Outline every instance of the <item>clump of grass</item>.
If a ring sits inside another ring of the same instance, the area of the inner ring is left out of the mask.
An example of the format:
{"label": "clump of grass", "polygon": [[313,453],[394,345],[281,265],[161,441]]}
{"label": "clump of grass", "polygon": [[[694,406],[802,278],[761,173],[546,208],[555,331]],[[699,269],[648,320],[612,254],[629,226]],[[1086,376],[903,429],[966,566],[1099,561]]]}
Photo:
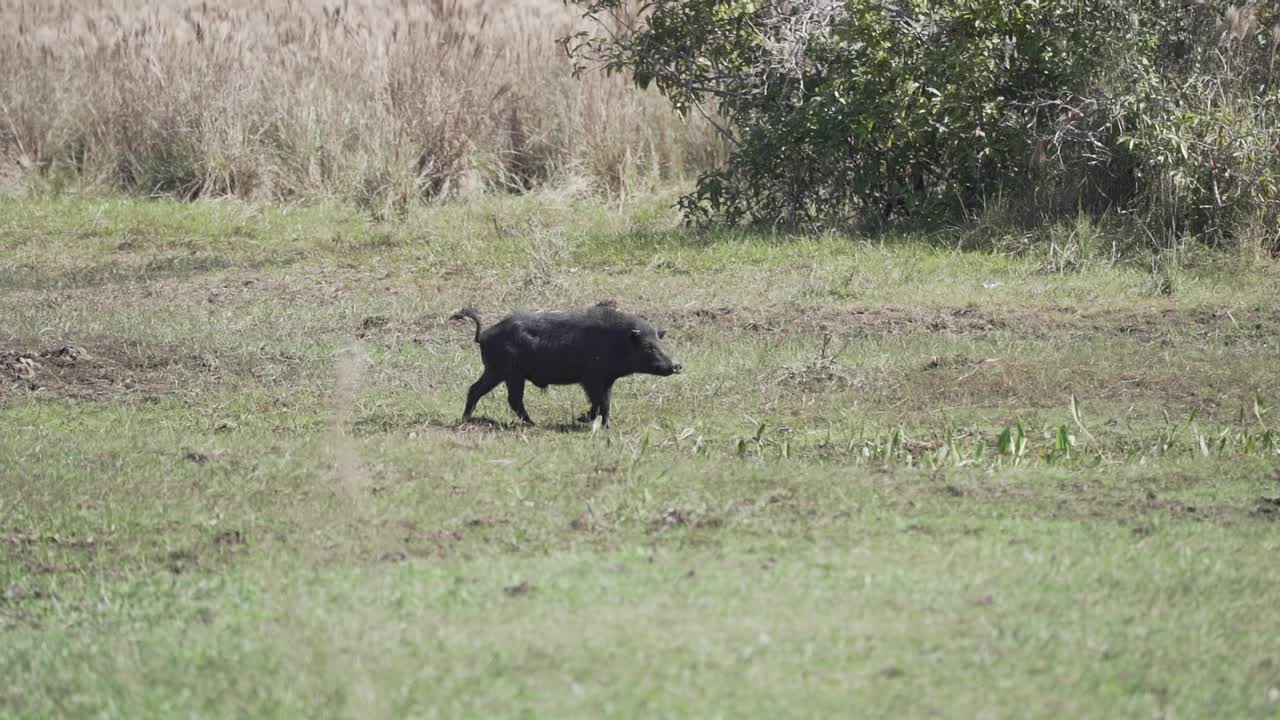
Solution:
{"label": "clump of grass", "polygon": [[1079,271],[1092,261],[1105,259],[1114,260],[1116,256],[1116,243],[1105,236],[1103,228],[1089,217],[1081,214],[1072,223],[1059,223],[1048,226],[1044,246],[1045,259],[1043,265],[1046,271],[1057,273]]}
{"label": "clump of grass", "polygon": [[838,362],[836,358],[844,348],[831,349],[834,337],[830,327],[823,325],[819,329],[822,333],[821,346],[815,356],[803,363],[784,366],[777,374],[777,381],[783,384],[806,388],[818,388],[828,386],[836,386],[847,387],[855,385],[857,381],[852,371]]}

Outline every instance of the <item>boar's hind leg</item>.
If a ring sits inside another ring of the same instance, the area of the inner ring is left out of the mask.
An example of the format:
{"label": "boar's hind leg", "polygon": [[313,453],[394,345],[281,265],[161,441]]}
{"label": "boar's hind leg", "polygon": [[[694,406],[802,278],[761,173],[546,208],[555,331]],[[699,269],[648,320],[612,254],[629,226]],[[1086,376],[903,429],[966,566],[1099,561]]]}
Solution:
{"label": "boar's hind leg", "polygon": [[465,409],[463,415],[464,419],[470,419],[479,400],[497,386],[502,380],[501,376],[493,374],[486,370],[484,374],[469,388]]}
{"label": "boar's hind leg", "polygon": [[515,375],[507,378],[506,382],[508,395],[508,401],[511,408],[522,421],[530,426],[535,424],[529,416],[525,408],[523,401],[525,382],[525,378],[520,375]]}

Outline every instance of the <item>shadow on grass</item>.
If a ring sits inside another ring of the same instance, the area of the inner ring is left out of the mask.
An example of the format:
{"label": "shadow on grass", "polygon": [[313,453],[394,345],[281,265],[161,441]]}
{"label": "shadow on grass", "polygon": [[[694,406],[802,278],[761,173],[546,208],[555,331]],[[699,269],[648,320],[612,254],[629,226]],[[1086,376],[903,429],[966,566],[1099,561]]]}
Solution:
{"label": "shadow on grass", "polygon": [[435,426],[447,429],[463,430],[471,428],[495,432],[506,432],[526,430],[540,430],[559,433],[585,433],[590,431],[592,427],[589,423],[574,422],[564,423],[554,423],[540,422],[533,426],[527,425],[518,421],[504,422],[481,416],[474,416],[469,420],[452,423],[442,423]]}
{"label": "shadow on grass", "polygon": [[517,432],[527,430],[541,430],[559,433],[582,433],[591,431],[591,424],[578,422],[556,423],[539,423],[532,427],[517,420],[503,421],[483,416],[474,416],[468,420],[453,417],[445,418],[426,413],[382,413],[368,415],[355,420],[352,426],[355,434],[363,436],[399,432],[408,432],[425,428],[454,432]]}

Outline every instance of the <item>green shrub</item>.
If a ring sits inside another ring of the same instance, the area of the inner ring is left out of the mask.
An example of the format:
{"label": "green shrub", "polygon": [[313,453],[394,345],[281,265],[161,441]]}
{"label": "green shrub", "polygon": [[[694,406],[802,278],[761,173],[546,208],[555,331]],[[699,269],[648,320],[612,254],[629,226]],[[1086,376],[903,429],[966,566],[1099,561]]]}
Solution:
{"label": "green shrub", "polygon": [[733,148],[726,164],[704,176],[680,204],[690,221],[812,226],[882,222],[899,218],[933,222],[968,216],[996,194],[1006,197],[1023,219],[1115,212],[1142,220],[1157,241],[1190,235],[1220,242],[1273,222],[1277,206],[1274,65],[1280,36],[1275,9],[1186,0],[818,0],[802,3],[773,0],[656,0],[642,16],[627,15],[625,0],[573,0],[609,29],[602,35],[579,34],[565,41],[578,60],[602,62],[609,71],[626,71],[641,86],[655,85],[681,111],[715,116]]}

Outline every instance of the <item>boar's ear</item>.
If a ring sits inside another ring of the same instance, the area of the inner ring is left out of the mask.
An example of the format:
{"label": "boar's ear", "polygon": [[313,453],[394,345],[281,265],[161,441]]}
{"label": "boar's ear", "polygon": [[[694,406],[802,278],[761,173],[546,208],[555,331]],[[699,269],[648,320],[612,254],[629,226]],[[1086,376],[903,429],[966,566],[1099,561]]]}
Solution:
{"label": "boar's ear", "polygon": [[665,337],[666,330],[665,332],[664,328],[663,330],[658,330],[657,333],[658,338],[661,339]]}

